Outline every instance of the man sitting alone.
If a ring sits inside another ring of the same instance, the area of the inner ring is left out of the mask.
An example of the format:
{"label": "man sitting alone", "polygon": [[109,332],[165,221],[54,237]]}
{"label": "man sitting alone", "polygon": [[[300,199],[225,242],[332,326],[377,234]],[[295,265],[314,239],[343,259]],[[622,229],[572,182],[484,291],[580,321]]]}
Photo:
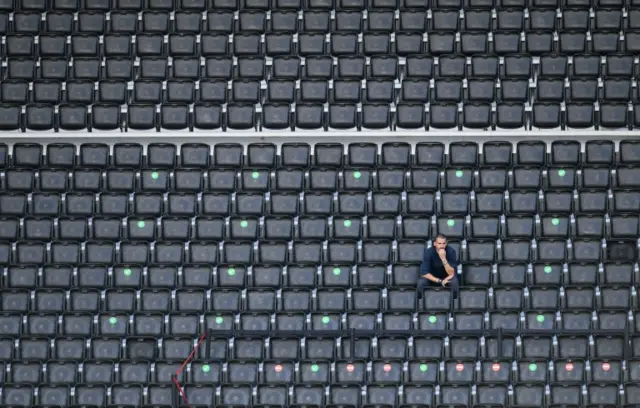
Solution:
{"label": "man sitting alone", "polygon": [[435,238],[431,247],[425,249],[423,260],[417,285],[417,295],[418,299],[422,298],[424,289],[428,286],[434,286],[451,287],[453,293],[454,299],[457,298],[459,286],[456,275],[456,271],[458,264],[456,250],[447,246],[447,238],[442,234],[438,234]]}

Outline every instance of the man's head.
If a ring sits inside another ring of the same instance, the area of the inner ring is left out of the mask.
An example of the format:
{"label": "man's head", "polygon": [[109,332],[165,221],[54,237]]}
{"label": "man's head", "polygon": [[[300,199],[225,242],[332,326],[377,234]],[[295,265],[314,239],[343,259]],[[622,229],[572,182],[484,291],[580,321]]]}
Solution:
{"label": "man's head", "polygon": [[433,247],[437,250],[445,249],[447,245],[447,240],[446,236],[442,234],[438,234],[435,238],[433,242]]}

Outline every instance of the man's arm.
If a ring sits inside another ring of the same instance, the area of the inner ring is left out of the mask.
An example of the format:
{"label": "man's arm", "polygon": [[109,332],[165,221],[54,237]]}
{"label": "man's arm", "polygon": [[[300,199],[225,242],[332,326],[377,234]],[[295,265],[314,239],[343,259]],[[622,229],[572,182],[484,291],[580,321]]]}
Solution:
{"label": "man's arm", "polygon": [[444,268],[448,275],[448,279],[455,276],[458,264],[457,255],[455,249],[449,249],[446,252],[445,260],[444,258],[443,263]]}
{"label": "man's arm", "polygon": [[430,273],[431,267],[432,258],[434,251],[431,250],[431,248],[426,248],[424,252],[423,261],[421,267],[420,276],[429,280],[436,283],[440,283],[440,279],[435,277]]}

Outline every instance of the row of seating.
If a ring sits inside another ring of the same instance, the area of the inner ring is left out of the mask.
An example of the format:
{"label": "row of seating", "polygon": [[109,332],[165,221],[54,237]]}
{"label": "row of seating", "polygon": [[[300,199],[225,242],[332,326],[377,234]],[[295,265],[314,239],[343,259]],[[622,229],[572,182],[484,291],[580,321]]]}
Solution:
{"label": "row of seating", "polygon": [[241,130],[283,130],[296,128],[300,130],[357,129],[478,129],[538,129],[575,128],[632,129],[640,126],[640,104],[631,113],[626,103],[603,104],[598,110],[591,104],[578,103],[564,107],[558,103],[535,103],[531,111],[522,103],[501,103],[494,109],[490,103],[477,103],[460,106],[455,103],[445,103],[431,104],[427,110],[424,104],[400,104],[393,108],[387,104],[364,105],[361,111],[356,104],[333,104],[326,110],[322,104],[299,104],[294,108],[288,104],[265,104],[260,108],[261,114],[254,105],[242,104],[230,105],[225,108],[221,105],[206,103],[191,107],[186,104],[166,104],[159,107],[152,104],[132,104],[124,112],[118,104],[95,104],[90,107],[74,104],[56,106],[38,104],[26,106],[26,112],[22,114],[22,107],[18,105],[0,105],[0,130],[38,131],[51,130],[62,131],[91,129],[98,131],[149,130],[213,130],[218,129]]}
{"label": "row of seating", "polygon": [[[420,194],[433,208],[433,191],[442,190],[440,197],[442,213],[456,213],[446,210],[447,205],[441,202],[459,202],[459,206],[468,201],[491,201],[491,193],[498,193],[497,199],[501,201],[512,197],[503,195],[505,190],[512,190],[514,194],[547,189],[549,194],[578,189],[591,192],[595,190],[624,190],[640,189],[637,179],[640,169],[629,166],[621,166],[615,169],[599,166],[585,166],[579,169],[556,166],[547,169],[529,167],[501,168],[485,168],[477,171],[470,167],[460,167],[443,171],[436,168],[406,170],[402,168],[379,169],[375,172],[365,168],[337,169],[317,167],[309,169],[283,168],[273,172],[264,168],[244,169],[240,171],[221,168],[205,171],[189,168],[180,168],[173,171],[162,169],[147,169],[142,171],[126,168],[114,168],[103,171],[99,169],[76,169],[70,172],[64,169],[35,169],[11,168],[3,172],[0,182],[1,190],[19,192],[98,192],[103,189],[112,194],[124,191],[137,191],[151,193],[174,191],[181,193],[194,193],[204,190],[220,193],[242,192],[259,193],[270,191],[287,193],[307,191],[307,196],[318,196],[318,193],[339,191],[346,196],[357,196],[359,192],[380,191],[371,198],[374,208],[390,199],[395,205],[387,203],[387,207],[398,207],[401,198],[396,193],[405,190],[413,190],[408,193]],[[433,209],[425,209],[425,215],[433,214]],[[183,197],[185,194],[177,194],[172,197]],[[472,190],[479,194],[469,194]]]}
{"label": "row of seating", "polygon": [[206,103],[223,104],[229,101],[237,104],[264,103],[358,103],[373,104],[406,103],[487,102],[534,103],[559,102],[566,101],[580,106],[601,100],[605,103],[621,103],[638,98],[629,79],[607,78],[602,81],[602,91],[600,97],[598,78],[578,78],[570,80],[567,88],[564,78],[538,78],[534,85],[526,78],[502,79],[497,87],[494,78],[471,77],[466,80],[455,78],[442,78],[434,80],[432,85],[429,79],[405,79],[400,83],[391,79],[368,79],[364,85],[359,79],[336,80],[332,82],[322,79],[306,79],[297,84],[295,80],[269,80],[263,89],[260,80],[234,80],[231,85],[225,80],[200,80],[197,89],[194,81],[170,80],[163,86],[163,81],[137,80],[130,89],[126,81],[101,81],[97,86],[98,92],[94,95],[96,86],[90,81],[68,81],[64,84],[51,81],[39,81],[31,83],[19,81],[6,81],[0,84],[0,99],[6,104],[28,105],[32,100],[35,105],[29,105],[31,110],[42,104],[76,104],[81,105],[92,104],[94,100],[108,104],[183,103]]}
{"label": "row of seating", "polygon": [[[471,201],[466,193],[448,192],[437,195],[431,192],[408,192],[404,201],[399,193],[374,193],[370,202],[366,192],[333,194],[329,192],[296,194],[292,190],[264,195],[264,188],[238,193],[235,197],[225,194],[228,184],[219,193],[203,193],[199,200],[196,193],[200,188],[200,174],[196,174],[197,186],[191,184],[190,193],[170,193],[165,201],[162,193],[144,192],[137,193],[132,197],[124,192],[135,190],[135,172],[114,172],[107,185],[122,193],[72,193],[64,196],[48,193],[34,193],[29,203],[26,196],[18,192],[29,184],[15,185],[17,192],[0,195],[0,200],[6,217],[44,216],[49,217],[67,216],[84,217],[99,215],[110,217],[142,217],[138,221],[149,221],[152,227],[163,222],[154,218],[165,215],[180,217],[200,215],[210,217],[233,217],[228,221],[218,218],[203,218],[200,225],[209,227],[210,234],[224,237],[226,228],[238,234],[237,221],[247,229],[253,218],[267,215],[278,216],[299,217],[296,228],[288,229],[291,219],[272,219],[264,235],[282,238],[295,229],[297,236],[312,239],[326,239],[328,227],[335,228],[349,220],[354,228],[332,233],[335,237],[358,238],[364,225],[368,236],[375,237],[373,231],[378,230],[379,238],[391,237],[395,234],[388,220],[402,214],[408,219],[419,218],[424,229],[417,236],[405,229],[407,237],[424,238],[432,228],[459,238],[476,234],[492,237],[498,235],[501,227],[505,237],[529,238],[547,235],[553,238],[563,238],[584,231],[586,235],[600,236],[599,232],[606,231],[606,235],[622,237],[634,232],[638,191],[615,191],[612,200],[608,200],[607,191],[580,191],[576,199],[571,191],[550,191],[539,194],[537,190],[511,190],[506,201],[504,191],[479,192]],[[101,172],[81,171],[75,173],[85,186],[80,191],[101,191]],[[494,218],[483,220],[475,216],[495,216],[506,215],[505,226],[496,225]],[[544,224],[539,226],[534,223],[535,217],[525,215],[539,211]],[[246,239],[257,232],[258,225],[253,226],[242,233]],[[32,175],[20,172],[18,180],[30,180]],[[594,218],[597,213],[609,215],[603,219]],[[470,213],[473,218],[467,221],[464,216]],[[630,224],[626,227],[622,222],[625,218]],[[525,218],[508,217],[516,214]],[[335,220],[321,218],[335,216]],[[369,215],[366,220],[358,218]],[[433,214],[438,216],[434,223]]]}
{"label": "row of seating", "polygon": [[[207,385],[223,383],[242,384],[362,384],[371,383],[396,385],[405,381],[410,384],[449,385],[453,384],[540,383],[548,383],[551,387],[563,385],[573,386],[577,384],[593,382],[614,383],[638,381],[638,368],[628,368],[639,365],[639,360],[628,360],[624,361],[604,359],[578,360],[559,360],[551,364],[541,360],[521,359],[514,361],[507,359],[464,360],[450,359],[439,362],[435,360],[410,360],[406,361],[378,359],[370,361],[360,360],[338,360],[334,362],[311,360],[290,361],[270,360],[259,362],[231,360],[225,363],[197,360],[191,361],[177,378],[195,385]],[[39,385],[44,377],[52,385],[62,385],[76,383],[91,385],[128,383],[149,384],[151,388],[161,384],[171,383],[171,369],[176,370],[175,361],[165,360],[155,362],[124,360],[118,363],[95,360],[85,360],[79,363],[62,360],[50,360],[45,363],[35,362],[12,363],[2,367],[0,374],[8,384]],[[370,363],[371,371],[366,369]]]}
{"label": "row of seating", "polygon": [[[505,227],[501,227],[500,216],[476,215],[471,217],[467,228],[449,230],[441,225],[467,221],[453,217],[432,225],[430,217],[402,216],[368,216],[365,224],[360,217],[334,217],[331,223],[325,218],[298,217],[299,219],[269,216],[264,217],[262,226],[257,218],[231,216],[228,227],[223,217],[199,217],[194,220],[184,217],[167,216],[159,219],[146,217],[140,218],[133,217],[125,218],[96,216],[90,222],[86,219],[69,217],[47,218],[42,217],[0,218],[0,239],[4,241],[127,241],[194,241],[212,240],[221,242],[227,239],[231,241],[266,241],[261,245],[267,245],[272,241],[313,240],[367,240],[430,239],[432,230],[447,233],[454,240],[467,238],[460,255],[464,260],[490,262],[495,261],[499,246],[495,242],[487,243],[481,241],[492,238],[545,240],[550,239],[631,239],[638,233],[638,218],[631,215],[612,215],[608,218],[588,215],[578,215],[573,218],[566,216],[543,216],[540,221],[542,227],[537,226],[535,218],[516,215],[505,215]],[[367,259],[369,249],[363,244],[363,255]],[[559,228],[551,228],[546,225],[559,226],[561,222],[565,224]],[[369,242],[369,246],[385,243]],[[313,225],[320,227],[314,230],[308,227]],[[571,223],[573,219],[576,225],[572,228]],[[539,258],[546,259],[542,253]],[[420,224],[414,228],[413,223]],[[298,228],[294,227],[298,220]]]}
{"label": "row of seating", "polygon": [[[415,300],[402,289],[390,289],[383,291],[368,288],[345,290],[333,288],[315,290],[285,289],[280,291],[265,289],[249,289],[242,293],[236,290],[216,290],[208,291],[192,288],[175,290],[144,289],[139,292],[121,289],[109,290],[101,294],[98,290],[72,289],[69,293],[62,290],[39,290],[35,292],[7,290],[0,291],[3,312],[25,312],[32,310],[47,313],[60,312],[66,310],[81,312],[102,310],[124,312],[137,310],[143,312],[200,312],[207,310],[231,312],[242,310],[257,312],[273,312],[277,310],[293,312],[306,312],[310,310],[325,312],[399,310],[405,309],[407,304],[398,300],[404,296],[410,301]],[[603,286],[595,288],[580,286],[566,286],[562,288],[545,286],[531,286],[526,289],[506,286],[497,286],[491,291],[477,287],[464,287],[460,290],[457,306],[466,312],[493,310],[573,311],[580,310],[639,310],[635,292],[632,288],[621,286]],[[425,303],[427,310],[434,311],[450,310],[451,304],[447,291],[428,291],[429,296]],[[58,324],[55,315],[44,316],[34,315],[33,320],[45,322],[54,330]],[[555,316],[543,325],[548,329],[553,327]],[[26,319],[25,324],[31,328],[31,319]],[[539,317],[533,312],[527,312],[527,316]],[[408,318],[404,325],[411,326]],[[546,321],[543,315],[539,322]]]}
{"label": "row of seating", "polygon": [[[49,244],[40,241],[15,243],[0,242],[0,265],[20,264],[29,265],[43,265],[47,263],[66,266],[71,265],[90,264],[88,269],[101,269],[101,265],[119,263],[138,265],[180,265],[184,263],[209,264],[220,263],[246,265],[254,263],[269,265],[318,265],[324,263],[336,265],[352,265],[358,262],[367,264],[412,263],[421,263],[425,244],[424,240],[406,240],[396,243],[375,241],[366,243],[363,252],[358,248],[359,242],[332,241],[328,243],[321,241],[296,241],[292,243],[272,241],[262,242],[256,250],[252,241],[227,241],[221,245],[217,243],[195,242],[188,244],[186,248],[184,243],[175,241],[152,243],[141,241],[108,242],[90,241],[85,243],[60,241]],[[635,261],[638,257],[637,243],[633,241],[610,244],[606,251],[599,239],[573,240],[567,250],[567,240],[550,240],[538,242],[537,250],[533,250],[533,243],[525,240],[504,240],[500,249],[496,251],[495,242],[481,242],[472,248],[478,251],[468,257],[468,261],[483,262],[528,263],[533,261],[547,263],[561,263],[569,261],[580,263],[611,261]],[[322,249],[327,244],[328,250]]]}
{"label": "row of seating", "polygon": [[[413,407],[429,407],[434,401],[443,404],[437,406],[497,407],[506,404],[513,406],[547,406],[546,403],[570,403],[559,407],[579,407],[586,403],[595,404],[585,406],[596,408],[613,406],[636,407],[638,386],[634,384],[626,384],[624,397],[619,395],[618,385],[593,383],[588,385],[584,396],[582,386],[552,387],[552,394],[546,395],[544,385],[514,384],[512,388],[505,385],[494,385],[478,386],[474,396],[470,386],[454,385],[439,386],[439,395],[434,386],[406,385],[401,390],[394,386],[370,385],[365,387],[332,385],[328,391],[322,386],[312,386],[298,385],[290,388],[285,386],[259,386],[255,389],[251,386],[226,384],[219,387],[208,385],[197,386],[187,385],[184,390],[191,407],[232,406],[250,406],[255,401],[255,407],[288,407],[290,403],[308,407],[324,406],[329,403],[339,406],[360,406],[364,404],[392,406],[403,404]],[[15,406],[32,406],[33,402],[40,402],[52,406],[66,406],[73,402],[90,407],[114,404],[120,407],[140,406],[144,403],[169,405],[172,401],[169,397],[171,390],[167,387],[147,387],[125,384],[119,384],[111,387],[80,385],[72,388],[75,394],[71,397],[71,387],[38,386],[38,398],[34,398],[34,389],[26,386],[5,386],[3,402]],[[142,391],[150,392],[146,399]],[[471,405],[476,401],[480,405]]]}
{"label": "row of seating", "polygon": [[[621,13],[625,2],[609,1],[577,1],[569,2],[545,1],[514,1],[510,2],[476,1],[440,1],[431,3],[403,1],[401,6],[395,1],[388,1],[386,5],[377,5],[375,1],[368,5],[363,1],[313,2],[288,1],[261,8],[250,8],[246,3],[236,16],[233,11],[239,7],[235,1],[212,8],[220,11],[168,7],[163,10],[151,9],[143,11],[117,7],[111,10],[89,9],[80,10],[75,19],[71,9],[53,7],[53,10],[23,9],[13,13],[13,20],[9,19],[7,14],[0,14],[0,34],[16,34],[129,33],[141,32],[166,34],[171,32],[186,33],[200,32],[239,33],[272,31],[277,32],[318,32],[363,30],[362,19],[366,22],[366,29],[376,31],[425,31],[429,29],[449,31],[461,28],[474,31],[529,29],[535,31],[555,29],[559,18],[559,28],[569,30],[585,30],[591,29],[611,30],[625,28],[632,30],[640,28],[640,17],[631,2],[631,14]],[[496,6],[501,13],[495,16],[484,13]],[[463,16],[448,14],[451,10],[466,9]],[[588,13],[589,7],[595,7],[597,11],[593,16]],[[546,14],[560,7],[561,14]],[[41,13],[46,13],[43,20],[34,18]],[[430,8],[435,14],[429,15],[422,12]],[[522,13],[523,8],[529,8],[529,14]],[[370,13],[360,14],[365,8],[369,9]],[[393,13],[399,7],[402,12],[397,15]],[[305,9],[298,18],[297,10]],[[265,11],[273,7],[272,14]],[[399,25],[393,25],[397,18]],[[335,14],[328,12],[335,9]],[[462,24],[456,23],[459,18]]]}
{"label": "row of seating", "polygon": [[[274,329],[281,330],[315,331],[345,329],[372,330],[378,328],[385,330],[458,330],[475,331],[504,329],[511,330],[532,330],[541,335],[557,330],[609,330],[617,333],[632,329],[640,333],[640,313],[636,311],[633,320],[628,310],[608,310],[593,312],[582,305],[583,311],[564,311],[544,310],[525,312],[515,311],[513,306],[505,311],[495,311],[486,312],[473,309],[456,312],[450,316],[445,312],[439,311],[421,314],[417,317],[406,311],[415,309],[415,304],[407,304],[396,297],[386,313],[378,316],[376,312],[366,312],[372,307],[364,307],[345,314],[335,306],[322,313],[316,312],[308,315],[290,310],[277,313],[273,315],[257,307],[253,311],[237,315],[223,312],[231,305],[223,305],[218,312],[201,314],[179,310],[172,314],[149,311],[137,313],[132,316],[127,312],[120,312],[116,309],[99,314],[72,312],[65,314],[50,314],[35,313],[27,317],[19,313],[3,312],[0,316],[0,325],[7,336],[45,336],[49,338],[57,336],[147,336],[160,337],[164,335],[177,336],[186,336],[203,329],[232,330],[236,327],[257,331]],[[426,304],[434,304],[435,300],[429,300]]]}
{"label": "row of seating", "polygon": [[[298,10],[303,8],[308,9],[332,9],[336,7],[340,9],[418,9],[430,7],[456,7],[459,3],[436,2],[407,0],[400,1],[395,0],[345,1],[335,1],[267,0],[116,0],[54,0],[50,3],[43,0],[4,0],[0,5],[0,12],[22,11],[27,12],[68,11],[85,10],[107,12],[114,10],[125,11],[139,11],[146,10],[169,11],[173,10],[184,11],[205,11],[215,9],[230,10],[247,9],[260,10],[279,9]],[[610,0],[596,0],[592,1],[578,0],[566,0],[561,3],[565,8],[576,8],[593,6],[603,8],[614,8],[627,6],[631,8],[637,8],[638,4],[634,1]],[[495,4],[503,7],[520,8],[531,6],[556,8],[559,3],[547,0],[543,1],[503,0]],[[479,7],[493,5],[493,2],[481,1],[474,3],[470,1],[464,5]]]}
{"label": "row of seating", "polygon": [[[430,364],[446,358],[461,361],[474,360],[480,357],[497,361],[528,358],[528,363],[534,362],[548,368],[548,359],[604,359],[608,361],[620,360],[628,346],[623,335],[577,335],[565,330],[563,335],[555,336],[533,330],[533,335],[503,336],[502,350],[498,349],[498,336],[477,337],[466,334],[448,337],[436,336],[408,338],[394,335],[386,336],[357,338],[353,349],[348,337],[343,337],[339,345],[326,331],[318,337],[313,337],[313,332],[304,340],[293,337],[281,337],[261,338],[256,335],[250,337],[236,336],[233,348],[229,349],[229,339],[223,336],[224,329],[219,337],[211,337],[211,358],[205,359],[205,346],[198,350],[201,360],[240,360],[254,362],[266,359],[281,361],[296,361],[301,358],[316,361],[333,361],[340,352],[341,358],[349,361],[377,359],[389,360],[427,359]],[[183,362],[179,354],[193,347],[193,337],[183,335],[161,337],[128,335],[124,340],[121,334],[115,331],[112,335],[99,335],[89,338],[69,335],[57,338],[46,337],[2,337],[2,343],[6,348],[3,353],[7,360],[21,360],[14,363],[19,365],[26,361],[46,362],[50,359],[80,361],[86,358],[94,360],[116,362],[123,360],[143,361],[170,360],[175,364],[173,374]],[[640,336],[631,336],[629,357],[635,362],[639,356]],[[547,369],[542,369],[542,376],[535,381],[547,381]],[[117,319],[105,322],[104,326],[123,324]],[[211,325],[224,325],[224,321],[215,323]],[[638,368],[627,365],[626,370]]]}
{"label": "row of seating", "polygon": [[[337,198],[331,192],[295,194],[295,190],[266,194],[261,191],[250,190],[231,197],[226,191],[227,186],[217,193],[203,193],[200,199],[192,186],[189,192],[172,192],[165,198],[162,193],[150,191],[134,193],[133,198],[124,192],[135,190],[135,174],[113,172],[114,176],[125,176],[111,181],[123,181],[116,189],[122,193],[69,193],[63,196],[51,192],[33,193],[30,203],[25,195],[18,192],[0,194],[0,201],[5,217],[64,217],[90,217],[94,215],[108,217],[138,217],[163,227],[165,221],[148,219],[162,216],[179,217],[204,216],[195,221],[195,226],[209,227],[199,232],[221,237],[238,232],[238,222],[251,222],[253,217],[271,216],[296,217],[299,224],[292,229],[287,229],[292,219],[269,219],[268,231],[264,226],[260,227],[265,237],[282,238],[289,232],[295,231],[296,236],[317,239],[326,239],[330,236],[353,239],[362,236],[391,238],[396,234],[388,220],[404,216],[396,221],[401,225],[405,224],[401,236],[424,239],[431,229],[449,233],[454,238],[470,237],[474,238],[493,237],[501,234],[506,238],[527,238],[548,236],[555,238],[582,235],[622,237],[634,232],[638,191],[616,190],[609,199],[607,190],[582,190],[574,198],[573,191],[550,191],[539,194],[537,190],[509,190],[507,200],[503,191],[480,191],[470,201],[467,193],[451,192],[441,193],[408,191],[403,201],[399,193],[381,192],[373,193],[369,202],[366,192],[352,193],[340,193]],[[79,191],[101,191],[101,172],[82,171],[76,173],[86,186]],[[404,220],[421,220],[422,233],[408,226]],[[7,236],[17,233],[9,219],[4,219]],[[540,211],[540,222],[545,221],[544,225],[537,225],[534,217],[527,214]],[[257,225],[243,232],[246,238],[258,232]],[[350,221],[354,228],[341,230],[345,221]],[[506,216],[503,225],[493,217]],[[97,225],[109,219],[96,218]],[[171,228],[181,226],[178,219]],[[630,224],[625,226],[622,222],[625,218]],[[472,216],[468,221],[464,216],[468,214]],[[231,217],[228,221],[217,217]],[[336,215],[336,220],[325,218]],[[113,237],[112,229],[107,235]],[[434,223],[433,214],[438,216]]]}
{"label": "row of seating", "polygon": [[[598,87],[607,86],[606,97],[612,101],[637,99],[636,92],[623,93],[622,85],[635,86],[634,78],[638,70],[632,54],[610,54],[603,57],[596,54],[583,54],[570,57],[560,54],[549,54],[534,58],[520,52],[519,48],[500,52],[501,56],[484,54],[467,57],[457,54],[440,55],[436,58],[416,49],[417,55],[410,55],[399,59],[396,55],[380,55],[368,57],[349,55],[336,57],[309,54],[304,60],[294,56],[277,56],[268,60],[261,57],[228,57],[224,48],[218,51],[203,49],[204,59],[176,56],[170,59],[162,57],[123,58],[127,55],[103,58],[75,57],[72,62],[63,57],[21,58],[7,58],[4,72],[7,83],[5,93],[19,101],[23,90],[18,81],[34,82],[33,86],[39,95],[38,101],[48,102],[55,94],[56,81],[67,81],[73,97],[68,101],[87,104],[87,94],[95,87],[107,95],[116,93],[107,87],[114,81],[151,80],[168,81],[166,88],[175,92],[181,90],[180,84],[199,80],[199,89],[212,92],[221,87],[215,81],[248,81],[269,79],[274,85],[284,81],[307,80],[321,81],[333,79],[347,81],[390,79],[394,81],[436,79],[467,79],[471,81],[501,79],[505,87],[513,83],[519,86],[508,94],[522,93],[519,79],[529,79],[528,87],[536,88],[538,79],[568,79],[574,84],[584,83],[588,91],[580,93],[578,89],[571,94],[571,101],[592,101]],[[92,83],[101,80],[105,80],[101,85]],[[593,80],[607,81],[601,84]],[[121,52],[128,53],[128,48]]]}
{"label": "row of seating", "polygon": [[[636,30],[629,32],[622,38],[619,33],[621,22],[615,27],[579,33],[572,26],[566,31],[552,31],[555,24],[555,10],[547,10],[552,14],[551,27],[545,27],[549,31],[503,32],[455,32],[458,27],[458,10],[441,16],[434,12],[434,18],[441,18],[450,25],[432,23],[435,28],[444,31],[431,31],[427,36],[420,32],[395,32],[393,36],[388,32],[368,31],[362,32],[360,12],[346,14],[347,21],[338,13],[336,22],[338,31],[325,36],[330,29],[329,13],[325,13],[326,23],[311,13],[305,13],[302,22],[307,25],[309,20],[315,25],[316,31],[300,33],[253,33],[244,31],[232,35],[222,34],[209,34],[187,37],[177,34],[165,41],[165,34],[117,35],[104,36],[103,43],[99,35],[74,35],[68,40],[66,35],[40,35],[37,48],[35,38],[22,34],[5,35],[4,56],[11,58],[55,57],[98,58],[103,55],[109,57],[140,57],[193,56],[200,55],[209,57],[231,55],[242,57],[277,56],[296,55],[301,57],[323,55],[352,57],[356,56],[391,55],[405,56],[426,53],[436,56],[460,53],[465,56],[488,54],[505,55],[519,53],[535,56],[558,53],[570,56],[591,53],[598,55],[621,53],[638,53],[637,43],[640,33]],[[298,15],[294,12],[291,16],[293,22],[297,22]],[[228,12],[229,21],[233,22],[234,12]],[[207,23],[219,25],[217,18]],[[630,68],[635,65],[632,60],[626,62]],[[202,21],[196,20],[196,32]],[[111,13],[112,25],[117,14]],[[387,30],[393,31],[392,19]],[[414,30],[418,29],[425,22],[419,22]],[[577,18],[569,13],[565,18]],[[130,16],[137,19],[137,12]],[[135,32],[135,27],[131,27],[129,31]],[[193,60],[191,65],[201,62]]]}
{"label": "row of seating", "polygon": [[[618,152],[613,141],[605,140],[590,140],[585,142],[581,154],[581,143],[574,140],[559,139],[548,145],[543,142],[531,140],[514,143],[506,141],[490,141],[480,144],[468,141],[451,143],[445,151],[445,144],[438,142],[420,142],[416,144],[413,153],[410,143],[394,141],[378,145],[374,143],[317,143],[312,147],[306,143],[283,143],[278,151],[277,145],[270,143],[250,143],[245,147],[238,143],[219,143],[212,146],[201,143],[185,143],[178,146],[167,143],[150,143],[146,148],[136,143],[117,143],[111,146],[99,143],[85,143],[78,145],[63,143],[48,143],[44,145],[33,143],[16,143],[10,148],[0,143],[0,167],[57,169],[78,167],[85,168],[135,168],[148,167],[157,170],[177,167],[188,168],[240,168],[244,166],[259,169],[279,167],[292,168],[315,166],[319,168],[352,168],[361,171],[374,167],[395,168],[422,167],[435,168],[496,168],[562,166],[565,171],[579,170],[582,165],[611,167],[616,165],[631,166],[640,163],[640,142],[631,138],[620,141]],[[419,188],[433,190],[422,183]]]}
{"label": "row of seating", "polygon": [[[394,7],[386,9],[371,9],[366,13],[362,13],[357,3],[337,6],[333,14],[328,10],[309,8],[301,12],[295,9],[280,9],[271,11],[244,9],[235,14],[233,10],[227,9],[204,12],[193,10],[153,10],[143,11],[140,16],[137,11],[116,10],[106,13],[94,10],[81,10],[76,14],[69,10],[58,10],[46,12],[43,23],[38,24],[34,18],[35,12],[13,12],[13,23],[6,14],[0,14],[0,35],[39,34],[43,36],[61,35],[130,34],[139,31],[149,34],[236,33],[268,33],[385,32],[438,31],[447,32],[460,30],[473,32],[529,30],[533,31],[562,30],[627,30],[632,32],[640,28],[640,12],[634,8],[627,13],[613,5],[596,6],[593,14],[589,15],[589,3],[585,8],[575,7],[562,8],[560,14],[555,13],[554,3],[535,1],[528,5],[528,14],[522,9],[506,6],[498,7],[494,16],[491,11],[495,5],[490,2],[479,5],[472,1],[468,4],[453,2],[434,2],[431,14],[417,7],[401,10],[397,15]],[[464,8],[464,14],[460,15],[455,8]]]}
{"label": "row of seating", "polygon": [[[46,289],[43,293],[36,292],[31,296],[37,305],[41,296],[48,296],[48,290],[71,289],[105,289],[116,288],[116,292],[125,289],[173,289],[182,288],[205,289],[279,289],[283,288],[310,289],[330,288],[334,289],[400,287],[414,287],[420,264],[401,264],[323,265],[318,274],[318,267],[294,265],[287,266],[254,264],[250,269],[245,265],[218,265],[214,272],[214,266],[187,264],[181,266],[155,265],[147,266],[114,264],[110,268],[96,265],[87,265],[76,268],[62,265],[45,265],[41,268],[31,265],[10,265],[3,274],[1,282],[4,288],[21,290]],[[637,265],[633,263],[611,262],[602,264],[588,263],[573,263],[566,265],[555,263],[535,263],[531,265],[520,263],[500,263],[496,265],[470,262],[463,265],[461,278],[468,285],[478,288],[495,287],[492,297],[499,297],[499,287],[511,287],[518,290],[529,285],[550,288],[565,286],[607,287],[612,286],[629,287],[640,283]],[[108,291],[104,295],[107,300],[112,294]]]}

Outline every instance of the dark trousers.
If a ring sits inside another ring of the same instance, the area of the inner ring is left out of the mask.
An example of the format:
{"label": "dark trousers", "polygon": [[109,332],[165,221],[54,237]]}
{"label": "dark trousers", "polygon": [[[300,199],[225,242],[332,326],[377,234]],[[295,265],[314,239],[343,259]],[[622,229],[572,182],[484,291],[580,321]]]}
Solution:
{"label": "dark trousers", "polygon": [[[423,293],[426,287],[430,286],[435,287],[442,287],[442,285],[431,281],[423,277],[418,279],[417,286],[417,298],[420,299],[423,297]],[[445,287],[451,289],[453,292],[453,296],[455,300],[458,297],[459,289],[459,283],[457,278],[454,274],[454,276]]]}

